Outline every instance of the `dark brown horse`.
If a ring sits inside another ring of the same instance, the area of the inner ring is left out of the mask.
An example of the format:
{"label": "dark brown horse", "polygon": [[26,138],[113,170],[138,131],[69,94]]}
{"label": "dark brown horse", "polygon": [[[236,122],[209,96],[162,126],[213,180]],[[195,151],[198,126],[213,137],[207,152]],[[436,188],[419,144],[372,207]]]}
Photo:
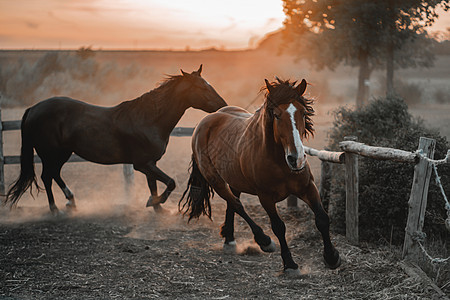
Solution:
{"label": "dark brown horse", "polygon": [[[191,107],[209,112],[214,112],[227,104],[217,92],[201,77],[202,65],[198,70],[189,74],[182,71],[182,75],[171,76],[159,87],[133,100],[123,102],[113,107],[101,107],[92,105],[73,99],[62,97],[51,98],[43,101],[26,110],[22,119],[21,130],[22,136],[21,159],[21,169],[19,177],[7,193],[6,201],[15,204],[27,189],[34,184],[38,187],[34,170],[33,157],[34,148],[42,161],[42,178],[48,198],[50,209],[54,214],[58,212],[51,189],[53,179],[59,185],[68,200],[67,208],[75,207],[74,196],[61,178],[60,170],[74,152],[85,160],[101,164],[133,164],[134,168],[146,175],[151,194],[146,206],[163,204],[175,186],[175,181],[158,168],[156,164],[165,152],[171,132],[186,110]],[[163,182],[167,186],[164,192],[158,197],[156,180]]]}
{"label": "dark brown horse", "polygon": [[211,216],[210,198],[214,191],[227,202],[225,222],[222,227],[221,234],[225,239],[224,247],[235,245],[234,232],[234,213],[238,214],[246,220],[254,235],[255,240],[263,251],[270,252],[275,251],[275,244],[247,214],[239,199],[241,192],[257,195],[262,206],[270,217],[272,229],[280,243],[284,269],[287,274],[299,274],[298,266],[293,260],[285,238],[285,224],[277,213],[276,204],[292,194],[304,200],[314,212],[316,225],[323,238],[325,263],[331,268],[337,268],[340,264],[340,255],[331,242],[329,232],[329,218],[323,207],[307,161],[302,141],[308,134],[313,134],[313,130],[311,117],[314,113],[312,101],[302,97],[307,85],[304,79],[297,87],[295,82],[283,81],[277,78],[278,82],[270,83],[266,80],[267,93],[265,103],[254,115],[239,107],[226,107],[213,114],[206,116],[197,126],[192,139],[193,154],[191,175],[188,182],[187,197],[183,205],[184,194],[179,203],[180,209],[189,214],[189,219],[198,218],[202,213]]}

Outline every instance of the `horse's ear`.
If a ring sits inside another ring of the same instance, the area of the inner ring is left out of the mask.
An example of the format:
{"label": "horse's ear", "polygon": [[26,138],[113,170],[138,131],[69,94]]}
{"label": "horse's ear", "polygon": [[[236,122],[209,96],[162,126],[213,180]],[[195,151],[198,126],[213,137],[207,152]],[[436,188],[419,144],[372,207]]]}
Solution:
{"label": "horse's ear", "polygon": [[180,70],[181,72],[183,76],[185,76],[189,74],[185,72],[181,69]]}
{"label": "horse's ear", "polygon": [[303,95],[306,89],[307,85],[307,83],[305,79],[302,79],[301,83],[295,88],[297,92],[301,95]]}
{"label": "horse's ear", "polygon": [[202,71],[202,63],[199,68],[196,72],[197,75],[200,76]]}
{"label": "horse's ear", "polygon": [[265,79],[265,83],[268,91],[270,92],[268,93],[272,93],[274,89],[272,85],[271,85],[267,79]]}

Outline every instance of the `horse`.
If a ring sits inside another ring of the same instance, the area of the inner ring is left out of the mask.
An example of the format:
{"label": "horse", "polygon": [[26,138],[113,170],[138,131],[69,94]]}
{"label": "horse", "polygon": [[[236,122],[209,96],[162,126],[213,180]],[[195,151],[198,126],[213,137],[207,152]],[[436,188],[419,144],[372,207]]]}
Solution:
{"label": "horse", "polygon": [[300,272],[298,266],[293,260],[285,238],[286,226],[278,214],[276,204],[292,194],[303,200],[315,214],[315,223],[322,236],[324,247],[323,257],[326,265],[332,269],[338,268],[341,262],[339,253],[331,243],[329,229],[329,218],[323,207],[303,146],[303,139],[314,134],[312,118],[314,114],[313,101],[302,96],[308,84],[304,79],[296,86],[297,82],[277,78],[276,82],[270,82],[265,78],[265,87],[261,88],[266,91],[264,104],[253,114],[239,107],[227,106],[203,118],[196,128],[192,138],[192,151],[191,172],[186,190],[179,201],[179,210],[185,215],[189,215],[189,220],[205,215],[211,218],[211,207],[210,200],[216,193],[227,202],[225,220],[220,233],[224,239],[224,248],[237,247],[234,235],[234,217],[237,212],[250,226],[256,242],[264,252],[275,252],[275,244],[251,218],[246,212],[239,198],[241,193],[257,195],[260,203],[270,218],[272,231],[279,240],[284,273],[288,275],[299,276]]}
{"label": "horse", "polygon": [[[10,202],[13,207],[28,188],[32,191],[33,184],[39,189],[34,169],[33,148],[42,161],[42,179],[48,199],[50,210],[53,214],[59,214],[52,191],[52,179],[58,184],[68,201],[66,207],[70,210],[76,207],[74,196],[61,177],[60,170],[73,153],[88,161],[104,165],[117,164],[132,164],[134,169],[145,174],[151,195],[147,202],[147,206],[154,206],[155,210],[163,211],[160,205],[165,202],[175,187],[175,181],[158,168],[156,164],[165,152],[170,134],[186,110],[191,107],[211,113],[227,105],[225,101],[206,80],[201,77],[202,64],[198,70],[188,74],[181,69],[181,75],[170,75],[156,88],[132,100],[122,102],[114,107],[100,107],[66,97],[55,97],[44,100],[27,109],[24,114],[21,123],[21,137],[20,174],[18,178],[11,186],[7,194],[5,203]],[[158,195],[156,180],[165,183],[166,188],[162,194]]]}

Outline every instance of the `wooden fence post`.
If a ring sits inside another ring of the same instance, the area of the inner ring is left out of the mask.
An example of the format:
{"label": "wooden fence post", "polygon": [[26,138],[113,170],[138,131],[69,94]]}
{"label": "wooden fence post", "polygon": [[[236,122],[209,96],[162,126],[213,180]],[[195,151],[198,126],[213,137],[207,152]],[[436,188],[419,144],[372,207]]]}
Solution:
{"label": "wooden fence post", "polygon": [[293,195],[289,195],[287,198],[287,208],[290,209],[297,209],[298,199],[297,197]]}
{"label": "wooden fence post", "polygon": [[123,173],[125,184],[125,197],[129,199],[131,198],[132,200],[134,197],[133,193],[134,175],[134,169],[132,164],[123,164]]}
{"label": "wooden fence post", "polygon": [[[346,191],[346,236],[350,243],[355,244],[359,244],[359,214],[358,195],[359,191],[358,186],[359,179],[358,168],[358,155],[349,152],[345,152],[345,165],[346,173],[345,171]],[[343,137],[345,141],[355,141],[358,139],[356,137],[351,136],[347,137]]]}
{"label": "wooden fence post", "polygon": [[[411,190],[410,198],[408,202],[409,207],[407,223],[405,230],[405,236],[402,257],[412,260],[418,260],[421,256],[420,248],[416,241],[412,237],[422,231],[427,203],[428,189],[432,171],[431,164],[426,159],[420,158],[419,162],[415,165],[414,172],[413,182]],[[429,158],[434,158],[435,140],[423,137],[420,137],[418,150],[423,152],[421,153]]]}
{"label": "wooden fence post", "polygon": [[321,160],[321,172],[320,177],[319,194],[323,205],[326,211],[328,212],[329,206],[330,182],[331,166],[332,168],[331,163]]}
{"label": "wooden fence post", "polygon": [[0,197],[6,196],[5,195],[6,191],[5,184],[4,162],[3,142],[3,131],[2,116],[2,112],[0,107]]}

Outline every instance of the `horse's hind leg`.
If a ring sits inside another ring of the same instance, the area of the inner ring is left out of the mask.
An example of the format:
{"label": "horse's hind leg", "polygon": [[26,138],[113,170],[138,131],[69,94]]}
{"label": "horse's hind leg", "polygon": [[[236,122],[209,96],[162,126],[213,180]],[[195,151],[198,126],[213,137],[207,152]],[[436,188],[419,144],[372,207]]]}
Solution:
{"label": "horse's hind leg", "polygon": [[70,157],[72,153],[70,152],[63,152],[65,153],[60,153],[57,157],[58,159],[53,162],[54,166],[53,178],[63,192],[65,196],[68,201],[65,206],[69,209],[75,209],[76,207],[75,198],[74,200],[74,195],[70,189],[67,186],[61,177],[61,170],[63,165],[67,162]]}
{"label": "horse's hind leg", "polygon": [[65,205],[69,208],[75,208],[75,203],[73,194],[63,181],[60,175],[61,169],[65,162],[70,158],[71,152],[61,152],[61,153],[49,155],[41,155],[43,168],[41,177],[44,183],[49,203],[50,209],[54,215],[58,213],[58,209],[55,203],[54,198],[52,191],[52,180],[54,179],[55,181],[62,190],[69,202]]}
{"label": "horse's hind leg", "polygon": [[52,183],[53,177],[52,175],[54,171],[53,169],[54,167],[48,163],[46,163],[44,159],[42,162],[43,167],[42,168],[42,173],[41,178],[44,184],[44,185],[48,199],[49,207],[53,215],[58,215],[59,211],[55,203],[54,198],[52,191]]}
{"label": "horse's hind leg", "polygon": [[[234,236],[234,220],[235,212],[231,205],[227,202],[227,207],[225,217],[225,221],[223,225],[222,223],[220,234],[223,238],[225,238],[224,246],[224,250],[229,251],[235,251],[236,249],[236,242]],[[237,198],[241,197],[240,196],[240,192],[236,191],[231,188],[233,195]]]}
{"label": "horse's hind leg", "polygon": [[75,209],[76,207],[75,198],[74,200],[74,195],[71,190],[70,190],[62,179],[60,175],[60,171],[54,176],[55,181],[61,189],[63,192],[67,200],[66,207],[69,209]]}
{"label": "horse's hind leg", "polygon": [[276,247],[274,243],[269,236],[266,235],[260,226],[255,223],[246,212],[241,202],[232,192],[226,183],[222,179],[217,178],[210,180],[207,182],[216,183],[212,185],[217,194],[221,197],[227,201],[227,205],[235,212],[239,215],[247,222],[251,229],[255,240],[262,250],[266,252],[274,252]]}

